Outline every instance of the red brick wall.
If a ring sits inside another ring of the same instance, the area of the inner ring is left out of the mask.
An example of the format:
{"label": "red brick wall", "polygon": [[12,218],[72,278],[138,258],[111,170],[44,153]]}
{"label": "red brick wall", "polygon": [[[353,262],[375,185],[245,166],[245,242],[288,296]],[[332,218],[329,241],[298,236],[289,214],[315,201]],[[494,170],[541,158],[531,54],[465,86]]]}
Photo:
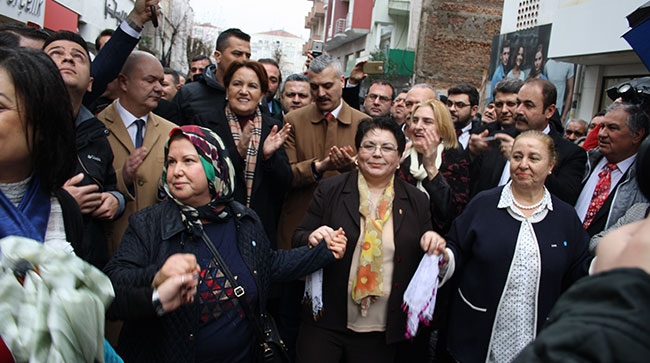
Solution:
{"label": "red brick wall", "polygon": [[416,52],[416,72],[415,79],[416,83],[426,82],[431,84],[438,89],[445,89],[460,82],[468,82],[480,89],[483,73],[487,73],[491,48],[492,38],[500,33],[503,0],[424,0],[421,17],[418,44]]}

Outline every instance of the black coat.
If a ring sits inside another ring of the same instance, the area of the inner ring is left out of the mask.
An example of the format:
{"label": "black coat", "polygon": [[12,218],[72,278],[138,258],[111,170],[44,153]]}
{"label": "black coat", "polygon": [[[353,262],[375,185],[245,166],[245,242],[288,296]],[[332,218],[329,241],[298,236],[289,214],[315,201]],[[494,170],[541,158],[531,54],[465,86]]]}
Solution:
{"label": "black coat", "polygon": [[[200,310],[198,299],[191,303],[158,318],[151,303],[152,290],[150,286],[156,273],[163,265],[169,256],[176,253],[191,253],[198,256],[201,240],[191,238],[185,231],[178,208],[173,201],[167,200],[136,213],[129,218],[129,226],[117,251],[104,270],[115,287],[117,294],[108,312],[109,318],[125,319],[116,352],[127,362],[194,362]],[[313,272],[334,261],[333,255],[323,243],[312,249],[306,247],[289,251],[275,251],[270,249],[269,242],[257,216],[253,211],[236,202],[232,202],[230,206],[237,230],[237,246],[244,262],[254,278],[259,296],[257,310],[266,312],[266,303],[272,282],[296,279]]]}
{"label": "black coat", "polygon": [[[116,183],[116,174],[112,164],[114,156],[107,138],[109,132],[101,121],[93,117],[83,121],[76,126],[77,164],[75,174],[84,173],[84,178],[79,185],[90,185],[94,184],[99,186],[99,192],[113,192],[118,194]],[[87,213],[84,217],[84,224],[83,253],[80,257],[101,269],[108,260],[108,252],[105,228],[107,223],[96,219]]]}
{"label": "black coat", "polygon": [[[250,208],[258,214],[270,239],[272,247],[277,249],[277,226],[284,199],[292,184],[293,176],[286,152],[283,145],[267,160],[263,159],[262,147],[273,126],[277,126],[278,130],[283,127],[280,121],[268,115],[262,114],[262,127],[252,191]],[[231,158],[235,171],[236,184],[234,197],[236,201],[245,204],[247,198],[245,177],[246,161],[239,153],[233,139],[229,124],[226,120],[225,107],[214,114],[202,114],[195,117],[194,123],[210,129],[220,136]]]}
{"label": "black coat", "polygon": [[[317,321],[313,321],[311,305],[306,303],[303,312],[303,323],[341,332],[347,332],[347,310],[348,292],[347,285],[355,247],[359,239],[360,227],[358,172],[353,171],[325,179],[321,181],[304,218],[294,234],[292,242],[294,246],[305,245],[311,232],[324,224],[335,229],[342,226],[348,240],[345,255],[341,260],[324,268],[322,297],[323,301],[322,315]],[[395,246],[392,285],[389,297],[386,325],[386,341],[390,344],[406,340],[406,314],[401,307],[404,293],[424,254],[420,246],[420,239],[424,232],[432,229],[429,203],[425,194],[403,180],[396,177],[394,181],[394,200],[393,204],[394,242]]]}
{"label": "black coat", "polygon": [[214,115],[224,110],[226,103],[226,92],[224,87],[218,83],[215,77],[217,66],[213,64],[204,69],[203,77],[198,81],[187,84],[180,88],[172,101],[177,107],[179,115],[177,121],[177,125],[189,125],[194,124],[194,117],[201,114],[209,114]]}
{"label": "black coat", "polygon": [[545,326],[535,340],[524,349],[514,362],[519,363],[534,362],[646,362],[650,356],[650,311],[647,306],[650,299],[650,277],[645,271],[638,269],[616,269],[611,271],[587,277],[577,282],[558,300],[549,317]]}

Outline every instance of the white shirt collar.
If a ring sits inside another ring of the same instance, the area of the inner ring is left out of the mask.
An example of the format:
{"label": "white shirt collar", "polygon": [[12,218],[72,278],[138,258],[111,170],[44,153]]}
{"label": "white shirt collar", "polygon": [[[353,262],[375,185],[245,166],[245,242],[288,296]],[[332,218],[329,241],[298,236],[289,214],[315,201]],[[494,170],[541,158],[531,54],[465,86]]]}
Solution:
{"label": "white shirt collar", "polygon": [[126,129],[127,128],[128,129],[137,119],[141,119],[145,122],[145,126],[148,120],[149,114],[144,115],[144,116],[139,118],[135,116],[128,111],[120,104],[119,99],[116,102],[116,108],[118,112],[119,115],[124,123]]}

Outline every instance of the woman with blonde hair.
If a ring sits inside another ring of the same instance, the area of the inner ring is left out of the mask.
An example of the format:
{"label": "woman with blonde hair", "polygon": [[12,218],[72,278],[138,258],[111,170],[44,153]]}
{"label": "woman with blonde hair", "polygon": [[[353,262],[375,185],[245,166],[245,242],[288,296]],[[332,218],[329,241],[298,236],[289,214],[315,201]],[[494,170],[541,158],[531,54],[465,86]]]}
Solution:
{"label": "woman with blonde hair", "polygon": [[454,218],[459,215],[469,199],[469,159],[467,154],[461,150],[459,145],[450,113],[446,105],[435,99],[423,101],[415,106],[413,110],[409,127],[411,142],[404,154],[405,158],[401,163],[397,175],[424,192],[428,195],[434,230],[444,234]]}

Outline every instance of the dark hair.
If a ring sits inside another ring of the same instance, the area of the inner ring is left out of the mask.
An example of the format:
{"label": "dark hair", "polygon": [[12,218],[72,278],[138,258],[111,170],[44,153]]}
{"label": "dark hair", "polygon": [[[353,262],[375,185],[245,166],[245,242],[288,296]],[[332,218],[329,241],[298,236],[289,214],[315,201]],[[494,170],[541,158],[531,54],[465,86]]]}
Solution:
{"label": "dark hair", "polygon": [[222,52],[228,47],[229,43],[229,37],[235,37],[244,41],[250,42],[250,36],[237,28],[230,28],[220,33],[217,39],[216,44],[216,50]]}
{"label": "dark hair", "polygon": [[52,33],[46,40],[43,46],[43,50],[44,49],[53,42],[62,40],[67,41],[73,42],[81,46],[84,50],[86,54],[90,67],[92,67],[92,63],[90,57],[88,46],[84,39],[79,34],[66,30],[62,30]]}
{"label": "dark hair", "polygon": [[228,88],[229,85],[235,72],[241,68],[248,68],[254,71],[259,79],[262,95],[266,94],[268,90],[268,76],[265,69],[261,63],[259,62],[247,60],[236,60],[238,61],[233,61],[224,74],[223,79],[225,88]]}
{"label": "dark hair", "polygon": [[513,94],[511,93],[518,93],[521,87],[525,82],[517,78],[504,78],[495,85],[493,92],[493,96],[495,96],[497,92]]}
{"label": "dark hair", "polygon": [[282,83],[282,76],[279,65],[274,59],[268,58],[262,58],[257,61],[262,64],[266,64],[274,66],[278,69],[279,77],[278,83]]}
{"label": "dark hair", "polygon": [[304,82],[309,83],[309,79],[307,75],[300,73],[295,73],[288,76],[285,81],[282,85],[281,88],[280,93],[283,93],[287,82]]}
{"label": "dark hair", "polygon": [[203,54],[200,54],[195,56],[190,60],[190,64],[191,63],[202,60],[208,60],[209,64],[213,64],[212,63],[209,57]]}
{"label": "dark hair", "polygon": [[163,68],[164,74],[168,74],[172,75],[172,77],[174,85],[178,85],[180,81],[179,76],[179,72],[169,67],[165,67]]}
{"label": "dark hair", "polygon": [[372,86],[376,84],[381,85],[389,86],[391,90],[391,100],[394,100],[396,95],[395,94],[395,90],[391,83],[385,80],[379,79],[372,81],[368,88],[368,92]]}
{"label": "dark hair", "polygon": [[394,135],[397,142],[397,146],[399,155],[402,155],[405,149],[406,141],[405,137],[401,129],[401,126],[396,123],[390,116],[378,116],[376,117],[363,119],[358,126],[355,138],[355,145],[358,151],[360,148],[361,142],[364,136],[371,130],[377,129],[390,131]]}
{"label": "dark hair", "polygon": [[618,109],[621,109],[626,112],[628,116],[626,120],[626,123],[630,129],[630,133],[632,136],[639,131],[642,130],[644,131],[643,138],[647,137],[648,135],[650,124],[649,116],[647,114],[640,105],[632,103],[622,102],[615,102],[608,107],[606,111],[608,113]]}
{"label": "dark hair", "polygon": [[466,94],[468,96],[471,107],[478,105],[479,101],[479,95],[478,91],[475,87],[468,83],[460,83],[448,89],[448,95]]}
{"label": "dark hair", "polygon": [[596,117],[603,116],[607,113],[607,110],[605,109],[603,109],[599,111],[592,117],[592,119]]}
{"label": "dark hair", "polygon": [[557,91],[555,85],[550,81],[539,78],[528,78],[524,83],[524,85],[533,84],[531,85],[541,86],[542,90],[543,102],[543,107],[545,111],[550,105],[555,105],[557,97]]}
{"label": "dark hair", "polygon": [[112,29],[105,29],[100,32],[100,34],[96,37],[95,44],[95,48],[98,53],[100,50],[100,39],[105,36],[111,36],[114,34],[114,30]]}
{"label": "dark hair", "polygon": [[19,47],[21,37],[27,38],[35,40],[45,41],[49,36],[47,32],[41,29],[29,26],[22,23],[5,23],[0,26],[0,45],[8,47]]}
{"label": "dark hair", "polygon": [[74,122],[72,107],[68,92],[57,67],[47,54],[39,50],[24,48],[14,48],[0,47],[0,68],[7,72],[14,85],[19,113],[25,122],[26,136],[31,133],[26,131],[31,128],[32,140],[28,140],[28,145],[32,146],[31,153],[34,172],[38,173],[43,187],[50,192],[57,190],[72,176],[76,166],[76,148]]}

